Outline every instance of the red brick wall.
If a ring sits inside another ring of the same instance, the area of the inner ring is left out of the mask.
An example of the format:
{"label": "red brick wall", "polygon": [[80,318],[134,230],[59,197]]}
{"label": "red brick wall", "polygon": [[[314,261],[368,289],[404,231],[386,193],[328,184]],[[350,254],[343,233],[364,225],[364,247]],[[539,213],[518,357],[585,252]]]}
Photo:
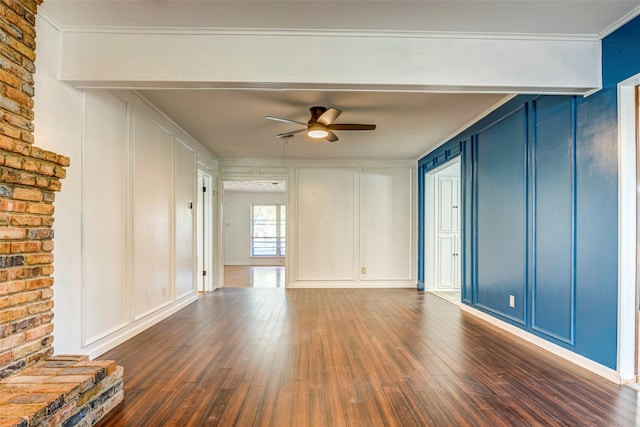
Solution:
{"label": "red brick wall", "polygon": [[0,0],[0,377],[6,377],[52,354],[53,330],[52,318],[53,250],[53,220],[55,193],[61,189],[60,180],[65,177],[65,167],[69,165],[69,158],[33,146],[33,107],[35,60],[35,17],[40,0]]}

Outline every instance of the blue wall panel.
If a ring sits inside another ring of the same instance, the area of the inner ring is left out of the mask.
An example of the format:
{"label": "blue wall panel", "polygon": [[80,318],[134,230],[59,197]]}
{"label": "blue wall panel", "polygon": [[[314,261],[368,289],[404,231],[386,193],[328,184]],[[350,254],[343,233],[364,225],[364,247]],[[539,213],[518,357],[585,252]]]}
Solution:
{"label": "blue wall panel", "polygon": [[617,363],[618,272],[617,241],[618,193],[617,180],[617,117],[616,92],[612,88],[577,101],[576,160],[576,300],[576,347],[587,357],[614,368]]}
{"label": "blue wall panel", "polygon": [[531,282],[532,327],[538,331],[569,343],[574,344],[575,295],[574,280],[574,179],[575,175],[574,154],[574,135],[575,119],[573,98],[547,96],[533,102],[533,119],[535,124],[532,148],[533,176],[533,250]]}
{"label": "blue wall panel", "polygon": [[[527,124],[527,115],[526,108],[520,108],[477,134],[476,144],[477,180],[476,184],[477,200],[477,303],[485,308],[520,322],[525,322],[526,267],[527,201],[527,158],[526,154]],[[509,295],[514,295],[516,303],[514,307],[509,307]]]}
{"label": "blue wall panel", "polygon": [[[463,302],[613,369],[617,366],[618,268],[617,96],[616,85],[623,80],[640,73],[640,18],[636,18],[603,40],[603,90],[585,98],[564,96],[518,96],[493,112],[420,161],[420,165],[435,165],[434,159],[448,159],[446,151],[462,141],[463,199]],[[508,307],[508,294],[516,295],[516,309]],[[424,229],[420,229],[418,239],[423,240]]]}
{"label": "blue wall panel", "polygon": [[[615,90],[604,90],[587,98],[564,96],[518,96],[419,162],[423,171],[431,170],[449,147],[462,142],[463,200],[463,237],[462,278],[463,302],[604,365],[615,369],[617,357],[617,159]],[[515,307],[509,307],[509,295],[515,295]],[[423,241],[424,228],[418,234]]]}

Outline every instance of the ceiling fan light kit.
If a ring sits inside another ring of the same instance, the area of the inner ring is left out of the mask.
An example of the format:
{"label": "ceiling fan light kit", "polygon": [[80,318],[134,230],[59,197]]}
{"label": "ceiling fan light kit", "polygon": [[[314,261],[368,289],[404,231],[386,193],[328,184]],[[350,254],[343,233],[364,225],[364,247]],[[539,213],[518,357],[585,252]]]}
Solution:
{"label": "ceiling fan light kit", "polygon": [[[333,124],[333,121],[343,112],[335,108],[328,108],[319,106],[315,106],[310,108],[311,117],[306,125],[307,129],[301,129],[275,135],[280,138],[293,136],[294,134],[306,131],[308,136],[315,139],[324,139],[330,142],[338,141],[338,138],[332,130],[374,130],[377,126],[373,124]],[[270,116],[264,116],[270,120],[304,125],[306,124],[298,121]]]}
{"label": "ceiling fan light kit", "polygon": [[318,123],[311,123],[308,128],[307,135],[311,137],[312,138],[320,139],[321,138],[326,138],[329,134],[325,127]]}

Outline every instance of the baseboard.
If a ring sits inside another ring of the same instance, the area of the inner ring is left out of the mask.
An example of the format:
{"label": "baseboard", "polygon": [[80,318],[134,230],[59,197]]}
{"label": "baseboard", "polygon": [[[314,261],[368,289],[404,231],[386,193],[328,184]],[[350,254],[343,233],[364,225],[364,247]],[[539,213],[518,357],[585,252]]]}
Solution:
{"label": "baseboard", "polygon": [[82,349],[89,357],[92,360],[119,345],[138,334],[163,320],[199,299],[197,293],[193,293],[141,319],[131,324],[130,327],[121,329],[115,334],[86,347]]}
{"label": "baseboard", "polygon": [[472,307],[465,304],[460,306],[463,311],[473,315],[516,336],[556,355],[574,364],[590,371],[608,380],[618,384],[624,383],[619,373],[614,370],[589,359],[555,344],[549,342],[539,337]]}

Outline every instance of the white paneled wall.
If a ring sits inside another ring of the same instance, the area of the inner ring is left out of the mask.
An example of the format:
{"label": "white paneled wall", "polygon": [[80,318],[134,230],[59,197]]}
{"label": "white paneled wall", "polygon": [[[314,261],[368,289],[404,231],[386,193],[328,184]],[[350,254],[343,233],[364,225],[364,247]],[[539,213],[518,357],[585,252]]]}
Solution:
{"label": "white paneled wall", "polygon": [[170,301],[169,289],[172,283],[172,245],[171,230],[173,214],[172,210],[173,166],[173,136],[158,124],[143,114],[135,111],[133,129],[133,150],[134,154],[133,171],[133,269],[134,311],[136,320],[158,309]]}
{"label": "white paneled wall", "polygon": [[197,183],[196,154],[189,145],[176,139],[175,148],[175,257],[176,262],[175,269],[175,297],[180,298],[187,295],[195,290],[195,271],[194,238],[197,203],[196,188]]}
{"label": "white paneled wall", "polygon": [[[82,273],[83,293],[82,316],[84,320],[83,345],[88,345],[127,325],[128,321],[127,264],[127,182],[129,153],[127,127],[127,106],[125,102],[105,91],[86,91],[85,96],[85,130],[83,138],[82,197],[83,226],[82,231]],[[95,172],[99,165],[100,174]],[[107,259],[109,268],[104,267]],[[101,301],[92,305],[91,301]]]}
{"label": "white paneled wall", "polygon": [[356,267],[355,262],[357,258],[355,247],[357,205],[356,200],[357,171],[352,168],[301,168],[296,171],[296,194],[297,213],[295,217],[297,270],[295,276],[298,281],[325,281],[329,280],[352,281],[356,279]]}
{"label": "white paneled wall", "polygon": [[362,280],[388,280],[395,281],[410,280],[412,276],[412,246],[413,208],[412,200],[413,194],[413,177],[412,170],[407,168],[362,168],[361,173],[360,255],[361,267],[360,271]]}
{"label": "white paneled wall", "polygon": [[[294,160],[288,160],[289,183],[287,204],[288,208],[286,274],[288,287],[408,287],[416,287],[416,279],[415,170],[415,163],[399,160],[376,161],[362,160]],[[222,179],[264,179],[282,173],[282,168],[249,160],[227,160],[222,163]],[[223,202],[227,213],[226,198]]]}
{"label": "white paneled wall", "polygon": [[195,222],[190,203],[196,208],[196,179],[199,168],[216,180],[217,159],[133,91],[77,90],[57,81],[59,47],[57,30],[37,16],[37,32],[44,35],[37,62],[35,107],[36,146],[70,156],[71,162],[61,193],[56,196],[54,299],[55,306],[54,331],[56,353],[83,353],[94,357],[110,349],[196,300],[195,281]]}

